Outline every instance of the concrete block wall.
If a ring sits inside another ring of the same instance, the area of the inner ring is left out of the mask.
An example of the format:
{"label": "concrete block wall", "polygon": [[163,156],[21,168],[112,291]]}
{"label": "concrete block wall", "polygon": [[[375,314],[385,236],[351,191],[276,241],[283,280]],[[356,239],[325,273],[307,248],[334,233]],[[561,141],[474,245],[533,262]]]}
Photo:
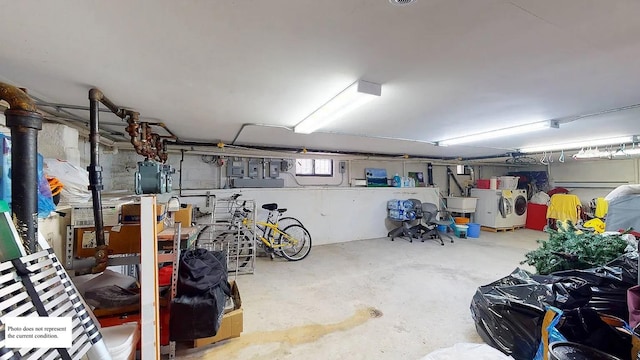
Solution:
{"label": "concrete block wall", "polygon": [[75,165],[80,165],[79,135],[78,130],[61,124],[49,123],[43,123],[42,130],[38,132],[38,152],[42,154],[45,158],[54,158],[68,161]]}

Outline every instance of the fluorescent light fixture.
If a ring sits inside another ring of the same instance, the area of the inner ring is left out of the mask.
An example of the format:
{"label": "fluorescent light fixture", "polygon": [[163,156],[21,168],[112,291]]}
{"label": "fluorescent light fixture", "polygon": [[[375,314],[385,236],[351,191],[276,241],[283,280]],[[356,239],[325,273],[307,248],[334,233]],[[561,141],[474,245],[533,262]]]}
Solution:
{"label": "fluorescent light fixture", "polygon": [[544,145],[520,149],[520,152],[525,153],[537,153],[547,151],[579,149],[601,146],[614,145],[618,145],[623,144],[630,143],[634,141],[634,136],[623,136],[619,137],[600,139],[588,140],[584,141],[567,143],[559,144],[554,144]]}
{"label": "fluorescent light fixture", "polygon": [[552,120],[550,121],[546,121],[533,123],[490,131],[444,140],[437,143],[440,146],[444,146],[457,145],[466,143],[475,142],[496,138],[502,137],[522,134],[540,130],[550,128],[558,128],[559,124],[558,121]]}
{"label": "fluorescent light fixture", "polygon": [[347,113],[353,110],[367,102],[381,95],[381,85],[359,79],[319,108],[294,127],[294,132],[298,133],[309,134],[344,116]]}

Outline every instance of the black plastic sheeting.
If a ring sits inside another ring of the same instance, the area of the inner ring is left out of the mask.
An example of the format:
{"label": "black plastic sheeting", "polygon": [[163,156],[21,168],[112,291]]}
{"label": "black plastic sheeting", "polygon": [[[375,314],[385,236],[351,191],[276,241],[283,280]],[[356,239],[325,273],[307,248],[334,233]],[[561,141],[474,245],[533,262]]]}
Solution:
{"label": "black plastic sheeting", "polygon": [[178,319],[170,322],[170,340],[175,341],[190,340],[215,336],[220,326],[227,296],[231,295],[228,279],[226,257],[226,251],[209,251],[205,249],[186,250],[181,253],[178,276],[177,297],[172,301],[170,312],[171,319]]}
{"label": "black plastic sheeting", "polygon": [[[637,253],[630,253],[612,261],[605,266],[584,270],[576,270],[564,271],[545,276],[535,275],[518,268],[509,275],[490,284],[479,287],[471,302],[471,311],[478,333],[485,342],[517,360],[533,360],[540,341],[541,326],[547,306],[553,306],[565,311],[576,309],[591,310],[625,319],[627,319],[626,290],[637,283],[638,260]],[[571,325],[571,319],[578,321],[579,317],[566,317],[564,324]]]}

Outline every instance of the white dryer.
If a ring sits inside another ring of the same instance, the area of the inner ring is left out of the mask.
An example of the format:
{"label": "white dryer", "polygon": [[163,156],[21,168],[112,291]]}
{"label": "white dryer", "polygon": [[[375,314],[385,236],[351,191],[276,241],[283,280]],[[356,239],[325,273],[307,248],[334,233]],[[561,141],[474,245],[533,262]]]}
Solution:
{"label": "white dryer", "polygon": [[515,226],[523,226],[526,222],[526,210],[527,206],[526,190],[511,190],[471,189],[471,196],[477,198],[475,217],[475,221],[483,226],[494,228],[512,228]]}

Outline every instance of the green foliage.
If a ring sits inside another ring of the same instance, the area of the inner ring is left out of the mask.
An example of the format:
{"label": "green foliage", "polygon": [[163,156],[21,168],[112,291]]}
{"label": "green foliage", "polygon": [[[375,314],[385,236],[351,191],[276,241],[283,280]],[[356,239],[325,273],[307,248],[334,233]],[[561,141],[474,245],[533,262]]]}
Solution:
{"label": "green foliage", "polygon": [[585,269],[603,265],[624,253],[627,242],[618,235],[612,235],[606,236],[594,233],[576,233],[576,228],[569,222],[565,231],[547,230],[549,240],[537,240],[541,247],[525,254],[526,259],[520,264],[527,264],[535,267],[538,273],[544,275],[557,271],[573,269]]}

